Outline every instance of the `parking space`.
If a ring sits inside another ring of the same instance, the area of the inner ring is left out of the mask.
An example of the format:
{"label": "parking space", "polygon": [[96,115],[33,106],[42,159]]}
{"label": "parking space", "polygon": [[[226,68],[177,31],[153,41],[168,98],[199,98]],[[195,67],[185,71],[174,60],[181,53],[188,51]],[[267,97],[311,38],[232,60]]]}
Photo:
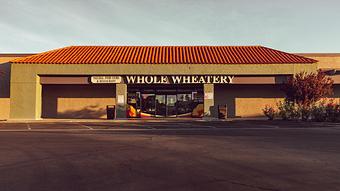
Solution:
{"label": "parking space", "polygon": [[185,120],[145,120],[146,121],[140,120],[102,121],[60,121],[56,120],[52,121],[45,120],[47,121],[14,122],[4,122],[0,123],[0,129],[5,131],[14,130],[20,131],[25,130],[163,130],[170,130],[201,129],[206,130],[210,129],[241,128],[249,128],[254,129],[259,128],[264,129],[271,128],[340,128],[340,124],[336,123],[323,123],[309,122],[287,121],[277,121],[255,120],[244,120],[222,121],[217,121],[191,120],[193,121]]}
{"label": "parking space", "polygon": [[225,123],[217,123],[213,125],[206,122],[185,121],[169,122],[161,122],[157,121],[153,122],[109,122],[61,122],[55,121],[57,122],[30,122],[24,123],[20,122],[16,123],[13,122],[9,123],[0,123],[0,130],[110,130],[121,129],[119,130],[128,129],[142,130],[153,129],[190,129],[194,128],[205,129],[220,127],[228,127],[229,125]]}

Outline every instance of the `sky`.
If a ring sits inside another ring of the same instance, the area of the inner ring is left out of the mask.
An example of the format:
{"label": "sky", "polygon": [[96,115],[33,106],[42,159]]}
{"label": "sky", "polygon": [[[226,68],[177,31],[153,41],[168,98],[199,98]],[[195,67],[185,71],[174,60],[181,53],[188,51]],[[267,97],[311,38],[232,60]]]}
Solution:
{"label": "sky", "polygon": [[0,0],[0,53],[36,53],[67,46],[76,45],[226,45],[261,45],[288,52],[296,53],[311,52],[340,52],[340,0]]}

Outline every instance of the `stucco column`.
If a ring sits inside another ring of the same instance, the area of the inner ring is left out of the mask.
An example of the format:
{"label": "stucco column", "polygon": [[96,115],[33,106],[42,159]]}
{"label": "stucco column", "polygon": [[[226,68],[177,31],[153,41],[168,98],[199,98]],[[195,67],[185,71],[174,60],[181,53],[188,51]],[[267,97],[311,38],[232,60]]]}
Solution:
{"label": "stucco column", "polygon": [[216,108],[214,104],[214,96],[215,98],[214,91],[214,84],[205,84],[203,85],[204,93],[204,116],[207,117],[217,117],[217,113]]}
{"label": "stucco column", "polygon": [[127,93],[127,84],[116,84],[116,118],[126,118],[126,111]]}
{"label": "stucco column", "polygon": [[14,78],[12,74],[11,82],[10,93],[11,100],[10,98],[10,119],[41,119],[42,101],[42,86],[40,83],[40,77],[36,75],[31,77],[30,79],[26,79],[26,81],[22,81],[18,78]]}

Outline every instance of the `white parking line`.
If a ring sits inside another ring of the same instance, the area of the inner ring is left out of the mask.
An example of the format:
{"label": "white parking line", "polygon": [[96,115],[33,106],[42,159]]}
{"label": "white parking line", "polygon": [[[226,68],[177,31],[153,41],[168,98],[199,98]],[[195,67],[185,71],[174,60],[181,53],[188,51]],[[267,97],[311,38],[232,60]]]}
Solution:
{"label": "white parking line", "polygon": [[198,124],[184,123],[175,123],[178,125],[188,126],[194,128],[216,128],[216,127],[211,125],[207,125],[203,124],[204,125]]}
{"label": "white parking line", "polygon": [[31,130],[30,124],[26,122],[27,129],[30,130]]}
{"label": "white parking line", "polygon": [[83,127],[87,128],[91,130],[93,130],[93,128],[89,126],[81,124],[77,124]]}

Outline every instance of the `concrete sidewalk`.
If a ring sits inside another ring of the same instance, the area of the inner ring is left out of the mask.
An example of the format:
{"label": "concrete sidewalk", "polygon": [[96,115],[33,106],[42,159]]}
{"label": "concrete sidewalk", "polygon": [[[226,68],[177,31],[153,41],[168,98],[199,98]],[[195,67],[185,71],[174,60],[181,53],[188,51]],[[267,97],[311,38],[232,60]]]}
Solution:
{"label": "concrete sidewalk", "polygon": [[46,119],[48,118],[32,120],[33,119],[10,119],[0,120],[0,123],[49,123],[68,122],[91,122],[110,123],[131,122],[184,122],[196,122],[217,121],[221,122],[228,121],[267,121],[267,118],[263,117],[249,118],[231,118],[225,119],[211,118],[206,117],[202,118],[125,118],[109,120],[107,119],[51,119]]}

